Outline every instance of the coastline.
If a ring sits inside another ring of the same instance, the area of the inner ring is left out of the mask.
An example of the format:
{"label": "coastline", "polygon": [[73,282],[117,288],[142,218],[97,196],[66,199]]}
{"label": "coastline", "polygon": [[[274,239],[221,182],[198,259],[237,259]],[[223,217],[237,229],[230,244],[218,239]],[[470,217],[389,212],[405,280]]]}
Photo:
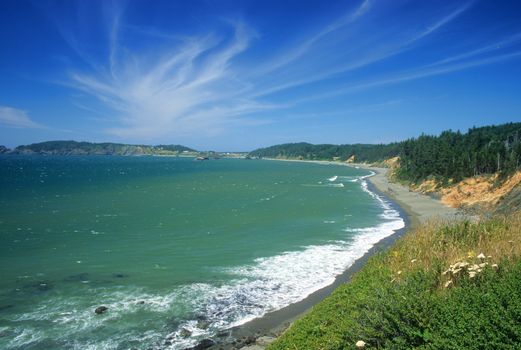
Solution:
{"label": "coastline", "polygon": [[216,345],[211,349],[235,349],[260,350],[290,327],[293,322],[307,313],[317,304],[327,297],[339,286],[350,281],[354,274],[361,270],[370,257],[379,252],[387,250],[398,239],[418,224],[437,217],[443,220],[456,219],[461,219],[465,217],[459,210],[445,206],[440,201],[425,195],[410,191],[407,187],[400,184],[388,182],[387,169],[383,168],[372,167],[365,164],[345,163],[330,161],[319,161],[276,159],[266,159],[268,160],[315,163],[320,164],[356,167],[374,172],[374,175],[367,178],[370,191],[374,192],[388,201],[394,209],[398,211],[405,222],[405,226],[377,243],[368,251],[341,274],[336,277],[333,283],[312,293],[302,300],[278,310],[268,313],[261,317],[252,320],[242,325],[229,329]]}

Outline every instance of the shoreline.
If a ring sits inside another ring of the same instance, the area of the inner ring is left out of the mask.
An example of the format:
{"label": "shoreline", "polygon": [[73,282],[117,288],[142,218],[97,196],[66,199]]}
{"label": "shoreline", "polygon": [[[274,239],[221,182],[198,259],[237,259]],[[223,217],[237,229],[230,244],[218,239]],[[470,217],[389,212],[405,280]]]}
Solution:
{"label": "shoreline", "polygon": [[[444,219],[463,218],[460,212],[456,209],[445,206],[439,201],[428,196],[412,192],[405,186],[389,182],[387,178],[387,169],[372,167],[364,164],[348,163],[343,163],[332,161],[319,161],[280,159],[266,159],[266,160],[313,163],[327,165],[347,166],[371,171],[375,174],[367,178],[369,190],[382,197],[389,202],[392,208],[398,211],[404,221],[405,226],[379,241],[360,258],[358,259],[341,274],[336,277],[333,283],[312,293],[300,301],[247,322],[239,326],[229,329],[224,342],[219,342],[211,349],[243,349],[260,350],[290,327],[293,322],[306,314],[317,304],[326,298],[339,286],[350,281],[354,274],[361,270],[370,257],[378,253],[386,250],[393,245],[395,241],[420,223],[434,217],[440,217]],[[262,341],[256,343],[255,339],[262,338]],[[233,339],[236,343],[230,343]]]}

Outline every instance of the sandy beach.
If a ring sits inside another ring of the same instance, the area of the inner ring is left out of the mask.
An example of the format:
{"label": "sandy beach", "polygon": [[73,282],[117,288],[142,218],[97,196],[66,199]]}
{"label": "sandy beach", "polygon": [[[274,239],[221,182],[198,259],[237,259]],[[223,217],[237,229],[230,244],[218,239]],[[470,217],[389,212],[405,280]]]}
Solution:
{"label": "sandy beach", "polygon": [[375,187],[379,192],[390,198],[397,203],[407,212],[413,225],[417,222],[424,222],[433,218],[439,218],[443,220],[462,219],[466,216],[459,210],[445,205],[440,201],[429,196],[412,191],[408,187],[394,182],[390,182],[387,175],[388,169],[368,166],[361,164],[354,165],[374,172],[376,174],[368,179]]}
{"label": "sandy beach", "polygon": [[[399,238],[417,224],[436,218],[444,220],[463,219],[467,218],[464,213],[454,208],[446,206],[434,198],[410,190],[406,186],[389,181],[387,174],[388,169],[368,166],[364,164],[351,164],[327,161],[286,160],[274,159],[279,161],[302,162],[311,162],[319,164],[356,167],[374,172],[376,174],[368,178],[371,189],[388,198],[395,208],[399,210],[406,223],[405,227],[394,234],[380,241],[361,258],[359,259],[343,273],[337,277],[334,283],[313,293],[301,301],[265,315],[233,329],[227,334],[228,340],[235,339],[235,344],[219,343],[214,349],[234,349],[239,348],[249,350],[259,350],[265,348],[265,339],[272,340],[290,326],[292,322],[301,317],[312,309],[312,307],[328,296],[340,285],[348,282],[354,274],[360,270],[371,256],[380,251],[388,249]],[[255,338],[261,340],[256,342]]]}

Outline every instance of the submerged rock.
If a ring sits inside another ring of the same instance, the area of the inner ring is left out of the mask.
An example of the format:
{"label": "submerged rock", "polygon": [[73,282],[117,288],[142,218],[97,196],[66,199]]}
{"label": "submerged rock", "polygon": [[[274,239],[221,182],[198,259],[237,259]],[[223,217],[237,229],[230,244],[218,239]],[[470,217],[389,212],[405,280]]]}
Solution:
{"label": "submerged rock", "polygon": [[39,294],[50,291],[53,287],[53,286],[50,282],[44,281],[40,281],[36,282],[24,285],[24,289],[31,292],[35,294]]}
{"label": "submerged rock", "polygon": [[6,305],[0,305],[0,311],[2,311],[13,308],[15,306],[12,304],[8,304]]}
{"label": "submerged rock", "polygon": [[89,279],[89,273],[88,273],[84,272],[86,273],[81,273],[73,275],[68,276],[65,278],[64,279],[65,282],[80,282],[85,281]]}
{"label": "submerged rock", "polygon": [[104,306],[100,306],[96,308],[95,311],[96,314],[101,314],[105,313],[108,309],[108,307]]}

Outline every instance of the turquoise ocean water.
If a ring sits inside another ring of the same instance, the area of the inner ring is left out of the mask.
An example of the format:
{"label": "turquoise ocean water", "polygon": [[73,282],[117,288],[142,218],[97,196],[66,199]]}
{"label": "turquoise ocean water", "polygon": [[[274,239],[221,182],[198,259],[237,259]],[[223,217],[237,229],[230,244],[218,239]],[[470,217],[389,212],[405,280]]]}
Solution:
{"label": "turquoise ocean water", "polygon": [[[369,171],[335,165],[236,159],[195,161],[191,158],[154,157],[72,157],[2,156],[0,163],[0,349],[95,349],[162,348],[181,349],[223,330],[301,300],[311,293],[332,283],[335,278],[379,241],[405,225],[398,211],[383,198],[369,190],[365,179]],[[96,315],[93,310],[101,304],[110,308],[103,315]]]}

